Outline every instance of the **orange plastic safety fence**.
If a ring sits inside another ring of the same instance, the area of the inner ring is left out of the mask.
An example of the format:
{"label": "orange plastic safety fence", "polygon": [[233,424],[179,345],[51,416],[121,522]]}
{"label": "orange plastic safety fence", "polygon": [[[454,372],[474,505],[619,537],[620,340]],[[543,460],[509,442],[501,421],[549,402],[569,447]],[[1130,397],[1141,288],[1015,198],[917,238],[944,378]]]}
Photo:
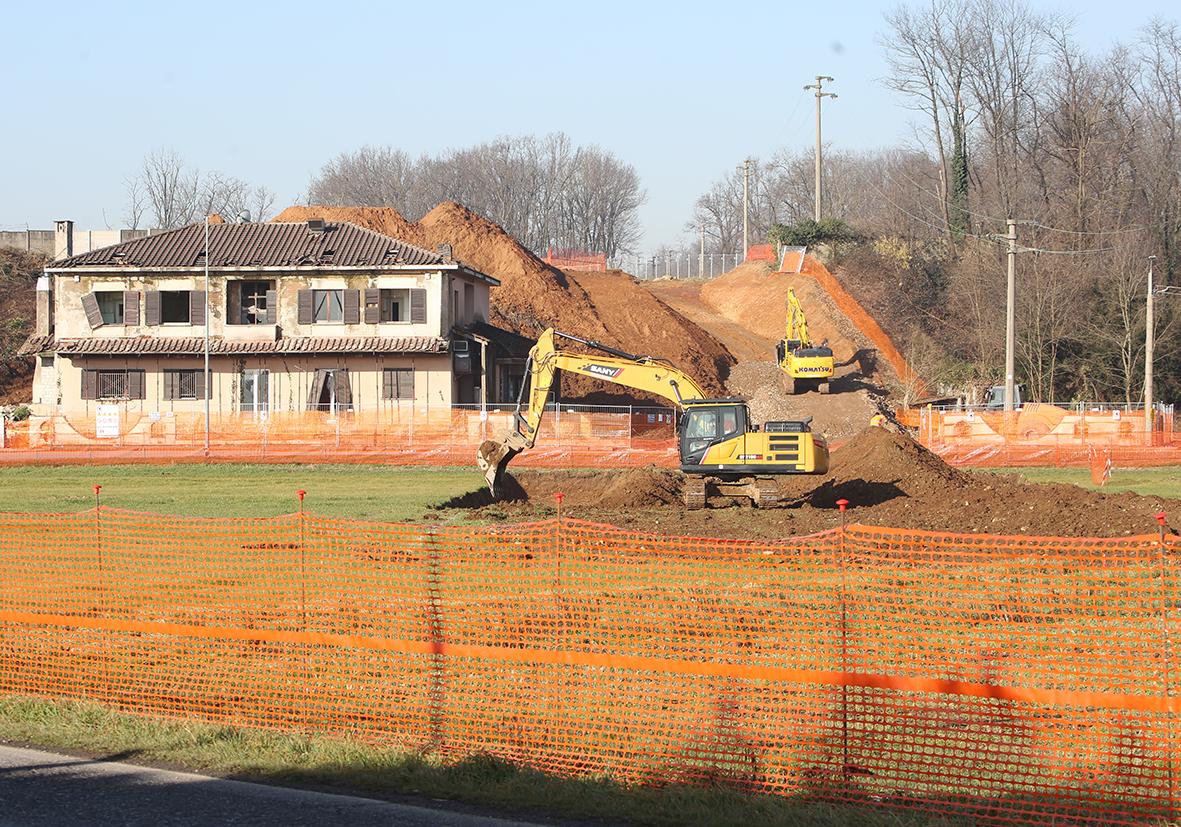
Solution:
{"label": "orange plastic safety fence", "polygon": [[749,247],[746,253],[745,261],[762,261],[775,262],[776,258],[776,254],[775,247],[770,244],[756,244]]}
{"label": "orange plastic safety fence", "polygon": [[813,276],[830,297],[838,308],[876,348],[898,377],[900,381],[911,387],[913,393],[920,397],[926,395],[925,385],[878,323],[821,263],[812,256],[805,256],[802,273]]}
{"label": "orange plastic safety fence", "polygon": [[[93,418],[52,416],[9,425],[0,455],[0,464],[117,462],[164,463],[187,461],[234,462],[327,462],[412,465],[472,465],[480,442],[502,436],[511,426],[512,413],[462,409],[408,410],[375,414],[337,414],[308,412],[259,418],[246,415],[213,418],[207,446],[202,414],[177,414],[158,418],[139,414],[125,417],[117,434],[104,437]],[[613,466],[674,465],[678,462],[672,411],[640,411],[629,413],[567,411],[545,418],[536,449],[526,452],[514,463],[521,466],[588,467],[609,463]]]}
{"label": "orange plastic safety fence", "polygon": [[608,775],[630,783],[725,782],[745,789],[918,809],[1003,823],[1042,823],[1079,816],[1101,823],[1141,823],[1179,811],[1175,672],[1179,544],[1146,536],[1113,541],[941,534],[859,526],[778,542],[663,537],[576,521],[471,528],[369,523],[298,514],[269,519],[193,519],[100,508],[77,516],[0,514],[0,693],[89,700],[150,715],[336,734],[454,757],[489,754],[560,775]]}
{"label": "orange plastic safety fence", "polygon": [[569,249],[548,248],[547,253],[543,260],[544,262],[560,269],[605,272],[607,268],[606,254]]}

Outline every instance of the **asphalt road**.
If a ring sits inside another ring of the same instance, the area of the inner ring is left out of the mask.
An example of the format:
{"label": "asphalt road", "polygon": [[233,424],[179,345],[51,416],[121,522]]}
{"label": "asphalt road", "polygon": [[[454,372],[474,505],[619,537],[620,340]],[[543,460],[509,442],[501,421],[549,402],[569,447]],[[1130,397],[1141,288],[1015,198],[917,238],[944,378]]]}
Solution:
{"label": "asphalt road", "polygon": [[541,827],[532,823],[355,797],[241,782],[101,760],[71,757],[29,749],[0,746],[0,827],[113,827],[213,825],[246,825],[294,827],[332,825],[399,827]]}

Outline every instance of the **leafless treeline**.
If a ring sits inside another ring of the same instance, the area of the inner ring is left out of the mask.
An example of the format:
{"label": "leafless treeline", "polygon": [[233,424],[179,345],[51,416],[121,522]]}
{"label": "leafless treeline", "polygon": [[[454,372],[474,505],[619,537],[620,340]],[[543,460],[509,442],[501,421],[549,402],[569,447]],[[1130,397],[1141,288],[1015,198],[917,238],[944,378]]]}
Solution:
{"label": "leafless treeline", "polygon": [[[1005,245],[997,239],[1010,216],[1018,221],[1018,369],[1031,397],[1039,400],[1104,399],[1136,403],[1142,394],[1147,256],[1157,255],[1157,282],[1177,282],[1181,261],[1181,36],[1176,24],[1155,20],[1140,29],[1134,41],[1098,55],[1081,48],[1065,19],[1036,12],[1019,0],[937,0],[902,6],[887,14],[881,42],[891,63],[887,84],[915,114],[915,142],[904,148],[848,153],[825,150],[825,211],[872,238],[914,277],[895,297],[895,334],[915,339],[916,348],[939,353],[939,367],[960,382],[996,379],[1003,361]],[[812,210],[812,153],[809,147],[752,163],[752,242],[764,240],[768,225],[810,217]],[[698,200],[691,226],[705,225],[708,238],[724,247],[741,246],[742,173],[739,165]],[[1157,398],[1175,399],[1181,392],[1181,299],[1158,301]]]}
{"label": "leafless treeline", "polygon": [[597,146],[576,147],[565,133],[553,133],[540,138],[532,136],[507,137],[434,156],[411,157],[399,148],[367,146],[341,155],[324,165],[309,185],[308,202],[335,205],[391,205],[413,221],[443,200],[455,200],[496,222],[530,249],[543,255],[547,247],[574,248],[613,256],[633,250],[640,233],[638,210],[645,196],[635,169]]}
{"label": "leafless treeline", "polygon": [[123,221],[133,230],[144,224],[161,229],[172,229],[203,219],[206,215],[219,214],[227,221],[234,221],[244,212],[249,213],[251,220],[262,221],[270,217],[274,204],[274,194],[265,187],[253,185],[241,179],[215,172],[202,172],[188,166],[175,151],[161,149],[146,156],[139,171],[125,180],[126,208]]}

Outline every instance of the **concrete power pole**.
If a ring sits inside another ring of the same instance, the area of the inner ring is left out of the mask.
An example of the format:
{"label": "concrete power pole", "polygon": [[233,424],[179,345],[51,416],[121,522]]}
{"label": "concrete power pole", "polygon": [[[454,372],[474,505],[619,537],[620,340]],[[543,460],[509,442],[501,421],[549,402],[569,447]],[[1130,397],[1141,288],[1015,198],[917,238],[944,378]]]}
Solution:
{"label": "concrete power pole", "polygon": [[744,160],[743,165],[743,262],[745,260],[749,250],[749,224],[748,215],[749,193],[749,174],[750,158]]}
{"label": "concrete power pole", "polygon": [[1155,256],[1148,256],[1148,278],[1146,300],[1145,364],[1144,393],[1144,413],[1147,443],[1152,445],[1154,390],[1153,385],[1154,339],[1154,268]]}
{"label": "concrete power pole", "polygon": [[1010,218],[1007,222],[1007,233],[1005,237],[1008,242],[1007,290],[1006,295],[1006,338],[1004,399],[1003,408],[1006,413],[1014,411],[1015,385],[1014,377],[1015,369],[1015,267],[1017,247],[1016,221]]}
{"label": "concrete power pole", "polygon": [[703,222],[699,224],[700,243],[698,269],[698,278],[702,278],[704,275],[705,259],[705,235]]}
{"label": "concrete power pole", "polygon": [[818,223],[821,219],[822,189],[821,179],[822,171],[822,144],[821,111],[822,98],[826,97],[837,98],[836,93],[823,92],[823,81],[834,82],[833,78],[829,76],[816,76],[816,83],[804,86],[804,90],[815,90],[816,104],[816,132],[815,167],[814,220]]}

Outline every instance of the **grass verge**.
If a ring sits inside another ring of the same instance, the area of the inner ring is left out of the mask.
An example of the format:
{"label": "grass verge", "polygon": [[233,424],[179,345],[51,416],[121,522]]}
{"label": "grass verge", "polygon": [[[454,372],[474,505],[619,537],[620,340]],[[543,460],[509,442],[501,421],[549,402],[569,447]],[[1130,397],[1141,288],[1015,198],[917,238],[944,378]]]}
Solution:
{"label": "grass verge", "polygon": [[84,466],[36,466],[0,467],[0,511],[68,513],[86,510],[94,505],[93,484],[102,484],[102,502],[108,506],[184,516],[237,517],[272,516],[297,511],[296,490],[306,490],[308,510],[322,515],[393,522],[422,518],[430,505],[482,488],[484,482],[473,462],[473,468],[345,465],[291,465],[207,464]]}
{"label": "grass verge", "polygon": [[1101,488],[1093,485],[1089,468],[1034,467],[995,469],[999,473],[1017,474],[1025,481],[1038,484],[1055,483],[1066,483],[1090,490],[1100,490],[1106,493],[1132,492],[1145,496],[1156,496],[1175,499],[1181,491],[1181,466],[1138,468],[1115,468],[1109,483]]}
{"label": "grass verge", "polygon": [[176,767],[221,777],[398,799],[443,799],[519,815],[663,825],[693,824],[708,827],[747,824],[820,827],[854,824],[900,827],[962,824],[959,820],[775,796],[753,795],[725,787],[627,786],[605,779],[565,779],[518,767],[492,757],[476,757],[457,762],[445,762],[429,756],[384,749],[352,740],[301,734],[278,734],[218,725],[170,722],[115,712],[93,704],[25,698],[0,698],[0,740],[49,749],[63,749],[135,763]]}

